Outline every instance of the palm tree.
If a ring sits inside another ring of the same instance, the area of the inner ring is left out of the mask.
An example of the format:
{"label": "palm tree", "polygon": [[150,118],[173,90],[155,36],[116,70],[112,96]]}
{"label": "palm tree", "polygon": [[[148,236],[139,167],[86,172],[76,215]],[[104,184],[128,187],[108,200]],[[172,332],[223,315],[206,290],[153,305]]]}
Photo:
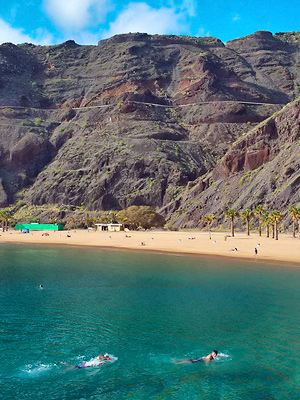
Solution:
{"label": "palm tree", "polygon": [[117,212],[115,211],[110,211],[109,215],[110,223],[116,223],[117,219]]}
{"label": "palm tree", "polygon": [[3,210],[1,211],[0,212],[0,217],[2,224],[2,230],[3,232],[8,230],[8,222],[11,218],[10,214],[7,211]]}
{"label": "palm tree", "polygon": [[276,238],[275,237],[275,220],[273,214],[274,213],[269,213],[269,222],[272,229],[272,239]]}
{"label": "palm tree", "polygon": [[274,222],[273,218],[272,218],[270,213],[267,212],[269,211],[266,211],[262,213],[262,222],[265,224],[266,228],[266,237],[270,237],[270,226],[274,226]]}
{"label": "palm tree", "polygon": [[207,224],[209,233],[209,239],[211,239],[211,225],[216,218],[214,215],[215,214],[207,214],[202,217],[202,220]]}
{"label": "palm tree", "polygon": [[295,239],[296,235],[296,222],[300,216],[300,207],[295,207],[293,204],[289,209],[289,214],[293,215],[292,216],[293,222],[293,236]]}
{"label": "palm tree", "polygon": [[241,215],[243,220],[246,221],[247,227],[247,234],[249,237],[250,233],[250,226],[249,228],[250,223],[250,219],[254,217],[254,212],[252,210],[248,209],[243,209]]}
{"label": "palm tree", "polygon": [[4,232],[5,228],[5,219],[4,215],[5,211],[1,210],[0,213],[0,219],[2,227],[2,231]]}
{"label": "palm tree", "polygon": [[254,212],[255,212],[256,216],[257,214],[259,218],[259,236],[261,236],[261,229],[262,215],[264,211],[263,206],[261,205],[257,205]]}
{"label": "palm tree", "polygon": [[96,223],[97,225],[97,217],[95,216],[94,215],[93,222],[95,230],[97,230]]}
{"label": "palm tree", "polygon": [[[283,216],[283,214],[277,210],[274,210],[271,214],[272,218],[274,222],[275,228],[275,240],[278,240],[278,223],[282,220]],[[274,239],[274,235],[273,233],[273,237]]]}
{"label": "palm tree", "polygon": [[262,213],[262,218],[261,216],[262,221],[266,227],[266,237],[269,237],[269,228],[271,224],[272,221],[271,220],[268,212],[266,211]]}
{"label": "palm tree", "polygon": [[103,215],[101,215],[100,220],[101,223],[103,224],[107,224],[108,223],[108,219],[107,216]]}
{"label": "palm tree", "polygon": [[239,214],[237,210],[233,209],[226,209],[225,214],[225,218],[230,218],[231,220],[231,236],[234,237],[234,218],[238,218],[239,216]]}
{"label": "palm tree", "polygon": [[87,229],[89,226],[90,219],[89,218],[89,214],[86,214],[86,217],[84,219]]}

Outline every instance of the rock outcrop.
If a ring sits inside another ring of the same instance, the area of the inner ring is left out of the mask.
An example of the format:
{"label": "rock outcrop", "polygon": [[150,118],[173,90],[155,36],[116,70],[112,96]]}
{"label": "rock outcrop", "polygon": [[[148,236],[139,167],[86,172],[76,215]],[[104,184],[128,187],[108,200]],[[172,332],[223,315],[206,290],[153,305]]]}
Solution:
{"label": "rock outcrop", "polygon": [[[220,182],[263,169],[281,157],[282,146],[294,146],[298,139],[299,126],[284,117],[285,113],[274,114],[300,94],[300,70],[299,33],[275,34],[261,32],[223,44],[219,39],[139,34],[120,35],[99,42],[98,46],[79,46],[72,40],[56,46],[44,46],[3,44],[0,48],[0,138],[0,206],[11,204],[21,197],[29,205],[40,205],[50,203],[82,206],[89,210],[101,209],[106,210],[144,204],[159,208],[170,218],[181,207],[187,207],[187,200],[192,192],[195,197],[217,196],[220,204],[231,202],[239,192],[234,186],[228,195],[228,187],[217,194]],[[296,187],[296,162],[291,160],[291,166],[284,167],[290,182],[289,188]],[[298,102],[288,108],[289,117],[294,121],[300,120]],[[192,225],[199,219],[196,212],[184,212]],[[215,210],[214,203],[208,200],[202,211]],[[267,191],[261,191],[260,201],[267,201]],[[178,225],[186,224],[185,219],[178,218]],[[275,188],[281,180],[276,175]],[[181,192],[185,193],[186,199],[178,197]]]}

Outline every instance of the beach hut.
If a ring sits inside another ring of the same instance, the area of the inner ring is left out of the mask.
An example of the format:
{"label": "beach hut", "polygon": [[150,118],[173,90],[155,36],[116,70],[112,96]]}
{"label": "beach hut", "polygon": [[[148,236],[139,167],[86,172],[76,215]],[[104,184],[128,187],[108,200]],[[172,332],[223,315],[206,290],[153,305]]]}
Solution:
{"label": "beach hut", "polygon": [[45,224],[35,223],[25,224],[19,223],[15,225],[15,229],[18,230],[20,230],[29,229],[30,231],[35,230],[40,230],[45,231],[43,230],[58,231],[63,230],[64,226],[63,224]]}
{"label": "beach hut", "polygon": [[101,231],[116,232],[123,230],[123,226],[124,225],[115,223],[112,223],[108,224],[95,224],[96,228],[97,231]]}

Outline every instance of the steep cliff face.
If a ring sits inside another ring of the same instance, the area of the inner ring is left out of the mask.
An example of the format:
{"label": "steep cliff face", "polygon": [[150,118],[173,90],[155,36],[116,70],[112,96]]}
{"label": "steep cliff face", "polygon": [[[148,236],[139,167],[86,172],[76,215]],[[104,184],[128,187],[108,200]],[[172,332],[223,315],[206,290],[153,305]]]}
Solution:
{"label": "steep cliff face", "polygon": [[199,222],[199,216],[211,213],[215,214],[218,218],[216,225],[224,222],[224,212],[227,206],[238,209],[247,208],[253,208],[260,203],[268,210],[280,209],[286,213],[291,204],[299,204],[300,200],[300,98],[284,107],[281,111],[260,124],[243,137],[239,138],[211,172],[207,174],[188,191],[183,196],[179,197],[161,210],[171,221],[175,226],[200,226],[204,223]]}
{"label": "steep cliff face", "polygon": [[[3,44],[0,49],[0,206],[12,203],[21,196],[20,190],[27,189],[22,195],[28,204],[43,204],[48,203],[81,205],[89,209],[111,209],[143,204],[159,207],[168,207],[187,186],[191,187],[212,171],[215,180],[242,171],[252,170],[273,159],[272,122],[259,133],[255,127],[256,142],[250,149],[242,148],[244,140],[234,144],[238,138],[243,138],[249,130],[279,110],[285,104],[294,99],[300,90],[299,51],[299,37],[296,33],[272,35],[268,32],[258,32],[252,35],[224,44],[216,38],[198,38],[137,34],[121,35],[99,42],[98,46],[80,46],[71,41],[55,46],[43,46]],[[216,164],[226,154],[221,164]],[[234,143],[231,152],[226,152]]]}

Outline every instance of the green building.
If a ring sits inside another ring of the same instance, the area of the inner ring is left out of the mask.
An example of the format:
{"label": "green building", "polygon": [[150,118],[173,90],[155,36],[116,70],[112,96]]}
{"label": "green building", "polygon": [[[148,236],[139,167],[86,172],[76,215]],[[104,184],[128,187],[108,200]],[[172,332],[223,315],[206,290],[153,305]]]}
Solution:
{"label": "green building", "polygon": [[63,230],[64,226],[63,224],[42,224],[38,223],[22,224],[20,223],[15,225],[15,229],[18,230],[28,229],[31,230],[43,230],[58,231]]}

